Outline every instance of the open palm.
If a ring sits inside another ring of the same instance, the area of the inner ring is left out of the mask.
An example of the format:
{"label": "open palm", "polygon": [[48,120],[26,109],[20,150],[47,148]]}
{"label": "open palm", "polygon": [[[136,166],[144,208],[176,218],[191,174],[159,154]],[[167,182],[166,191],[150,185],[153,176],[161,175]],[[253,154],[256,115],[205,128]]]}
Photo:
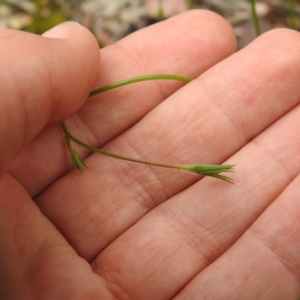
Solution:
{"label": "open palm", "polygon": [[[56,39],[54,30],[42,37],[19,32],[4,32],[2,37],[7,42],[1,44],[1,116],[1,162],[2,178],[0,182],[1,281],[0,286],[3,299],[184,299],[296,299],[300,292],[300,175],[300,135],[299,131],[300,103],[300,35],[291,30],[276,30],[263,35],[243,50],[235,53],[236,44],[234,35],[229,25],[217,15],[202,10],[183,14],[140,31],[101,51],[101,64],[95,40],[85,29],[78,29],[73,37]],[[66,122],[74,135],[90,144],[116,153],[168,163],[188,164],[195,163],[235,163],[234,185],[212,178],[125,162],[78,150],[89,169],[83,174],[73,169],[59,124],[81,106],[91,89],[113,82],[135,76],[155,73],[171,73],[189,76],[196,79],[187,85],[171,81],[156,81],[139,83],[114,90],[89,99],[83,107]],[[74,23],[61,26],[61,35],[67,34]]]}

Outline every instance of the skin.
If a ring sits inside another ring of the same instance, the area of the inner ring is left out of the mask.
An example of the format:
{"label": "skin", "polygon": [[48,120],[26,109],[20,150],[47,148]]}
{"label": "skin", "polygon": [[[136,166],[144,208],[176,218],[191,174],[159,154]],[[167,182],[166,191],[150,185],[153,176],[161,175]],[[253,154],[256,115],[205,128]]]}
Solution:
{"label": "skin", "polygon": [[[191,11],[135,33],[119,42],[102,50],[100,63],[98,46],[89,31],[71,23],[64,24],[42,37],[22,32],[0,31],[0,95],[0,140],[1,162],[0,203],[0,293],[3,299],[189,299],[296,299],[300,294],[300,200],[300,157],[299,152],[300,84],[300,38],[299,33],[285,29],[271,31],[261,36],[236,54],[236,41],[231,27],[220,17],[210,12]],[[89,168],[83,175],[73,169],[58,123],[68,118],[68,127],[75,136],[94,146],[117,153],[169,163],[218,163],[235,164],[234,185],[218,180],[181,172],[123,162],[78,150]],[[146,82],[114,90],[92,98],[85,103],[90,90],[121,79],[152,73],[173,73],[194,77],[194,81],[186,85],[178,82],[164,81]]]}

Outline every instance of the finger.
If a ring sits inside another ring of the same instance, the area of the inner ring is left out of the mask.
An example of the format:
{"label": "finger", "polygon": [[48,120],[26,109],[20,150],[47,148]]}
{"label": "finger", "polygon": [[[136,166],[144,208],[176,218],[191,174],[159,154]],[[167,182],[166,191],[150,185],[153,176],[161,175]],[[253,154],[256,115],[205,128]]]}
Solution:
{"label": "finger", "polygon": [[94,274],[89,264],[79,256],[54,226],[41,212],[23,188],[9,174],[4,174],[0,182],[0,218],[3,231],[1,237],[1,253],[6,256],[1,258],[2,262],[11,264],[9,269],[1,262],[0,277],[7,281],[1,282],[0,286],[6,284],[8,287],[5,294],[1,294],[1,299],[5,295],[5,299],[65,299],[82,297],[82,299],[111,299],[111,294],[107,291],[105,281],[95,274]]}
{"label": "finger", "polygon": [[[201,162],[220,163],[240,148],[297,104],[299,91],[298,76],[299,55],[294,50],[287,60],[283,55],[286,50],[278,47],[278,39],[289,40],[292,49],[296,49],[298,34],[291,31],[278,31],[263,36],[246,49],[234,55],[216,66],[200,77],[198,82],[193,83],[179,91],[129,131],[107,145],[107,150],[127,154],[137,152],[136,156],[149,158],[154,154],[154,160],[181,163]],[[179,172],[174,172],[123,163],[95,155],[86,160],[89,170],[82,177],[71,173],[38,198],[38,202],[44,212],[64,233],[79,253],[88,259],[92,258],[154,207],[160,204],[197,181],[199,177]],[[271,72],[267,63],[260,69],[256,67],[265,61],[267,56],[270,60],[278,59]],[[190,99],[186,105],[182,107],[182,99]],[[235,87],[237,80],[246,84]],[[68,187],[65,193],[61,193],[62,187]],[[220,95],[231,95],[223,100]],[[213,185],[223,184],[213,180]],[[218,83],[216,78],[222,78]],[[270,91],[275,91],[270,96]],[[217,84],[217,90],[213,83]],[[100,240],[96,237],[101,236]]]}
{"label": "finger", "polygon": [[[282,109],[282,114],[297,104],[299,91],[297,80],[298,75],[294,68],[300,62],[297,53],[293,51],[290,58],[278,62],[277,68],[269,75],[261,70],[255,70],[263,75],[260,79],[264,85],[258,87],[257,93],[235,98],[237,104],[249,100],[247,96],[253,101],[249,112],[245,111],[244,115],[239,115],[240,111],[233,104],[227,111],[222,108],[222,113],[226,114],[227,120],[234,117],[235,124],[239,125],[243,122],[245,131],[240,132],[242,126],[237,126],[235,130],[228,126],[221,117],[215,119],[222,123],[214,126],[214,130],[218,130],[222,151],[231,151],[232,147],[224,142],[232,137],[237,137],[231,142],[238,148],[242,148],[246,135],[250,140],[257,129],[257,134],[264,128],[264,132],[246,146],[227,163],[236,163],[235,186],[229,186],[225,183],[206,178],[159,206],[122,235],[102,252],[94,265],[95,271],[110,282],[110,287],[118,297],[122,292],[133,298],[139,298],[146,293],[150,299],[168,299],[173,297],[194,277],[230,247],[295,177],[300,171],[300,159],[298,155],[300,140],[298,128],[300,113],[300,105],[274,123]],[[132,212],[138,195],[137,190],[123,201],[129,203],[125,208]],[[264,35],[251,46],[253,47],[265,42],[264,38],[282,38],[280,32]],[[109,228],[110,223],[106,219],[99,227],[99,231]],[[110,219],[121,217],[124,207]],[[180,186],[184,180],[182,175],[175,182]],[[212,145],[211,150],[221,159],[222,154],[216,152]],[[201,134],[202,126],[198,126],[194,130]],[[161,195],[153,189],[154,199]],[[264,90],[275,91],[268,97]],[[262,112],[262,100],[265,112],[271,110],[270,115]],[[135,213],[141,218],[144,209]],[[250,128],[254,120],[258,127]],[[272,51],[269,47],[268,55],[272,58]],[[130,215],[132,222],[136,222],[134,215]],[[285,32],[296,38],[294,32]],[[275,80],[276,84],[269,82],[271,77]],[[165,281],[161,278],[173,278],[169,281]],[[121,195],[122,188],[116,183]],[[278,46],[274,53],[278,57]],[[227,86],[232,86],[232,83],[227,82]],[[265,128],[273,123],[270,129]],[[131,251],[121,251],[125,248]],[[259,53],[264,54],[261,48]],[[278,84],[280,76],[282,81]],[[141,184],[143,179],[139,177]],[[248,54],[245,49],[244,54]]]}
{"label": "finger", "polygon": [[[145,74],[162,73],[172,73],[195,77],[235,51],[236,45],[235,36],[229,24],[216,14],[205,11],[192,11],[170,19],[137,32],[117,43],[102,50],[101,71],[94,88],[123,79]],[[69,130],[78,137],[95,146],[101,146],[134,124],[158,104],[180,87],[183,83],[164,81],[157,81],[153,82],[144,82],[133,86],[123,87],[92,98],[86,104],[68,123]],[[71,161],[64,145],[64,140],[59,129],[53,129],[33,142],[18,158],[11,170],[11,174],[21,182],[33,197],[72,167]],[[56,164],[47,164],[47,168],[42,170],[39,165],[50,156]],[[82,157],[86,156],[87,152],[80,150]],[[23,168],[26,163],[27,168]]]}
{"label": "finger", "polygon": [[297,299],[300,294],[299,282],[300,280],[300,262],[299,258],[300,236],[300,229],[299,225],[300,209],[299,197],[300,175],[295,179],[278,198],[235,244],[217,260],[192,280],[180,293],[175,299],[199,299],[199,292],[202,298],[235,299]]}
{"label": "finger", "polygon": [[61,25],[45,34],[52,39],[18,31],[7,30],[1,31],[0,61],[1,67],[0,76],[1,82],[0,91],[1,95],[0,110],[0,132],[1,168],[2,174],[21,149],[47,125],[55,124],[65,119],[79,108],[85,100],[98,72],[99,53],[96,41],[88,31],[76,23],[70,22]]}

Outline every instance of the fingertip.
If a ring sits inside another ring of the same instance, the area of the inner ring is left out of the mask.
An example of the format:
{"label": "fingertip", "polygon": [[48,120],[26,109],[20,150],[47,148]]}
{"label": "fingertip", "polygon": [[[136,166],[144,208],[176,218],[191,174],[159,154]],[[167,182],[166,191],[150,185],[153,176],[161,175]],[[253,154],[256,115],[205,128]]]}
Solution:
{"label": "fingertip", "polygon": [[[99,73],[100,61],[100,52],[99,45],[95,37],[88,29],[76,22],[66,22],[55,27],[42,35],[49,39],[55,51],[65,53],[61,55],[68,58],[60,64],[56,62],[58,66],[57,73],[60,73],[61,80],[57,80],[57,83],[62,94],[66,93],[68,96],[64,96],[58,95],[56,103],[61,113],[57,114],[57,108],[48,122],[51,124],[63,121],[75,112],[85,103],[92,88]],[[65,76],[64,73],[66,68],[75,70],[71,76]],[[64,102],[59,101],[64,98]],[[51,39],[56,40],[52,43]]]}
{"label": "fingertip", "polygon": [[[224,18],[220,15],[214,12],[208,10],[200,9],[194,9],[173,17],[174,19],[178,18],[182,18],[181,22],[186,34],[188,35],[192,34],[194,35],[198,34],[201,39],[209,39],[211,44],[215,44],[214,45],[215,50],[220,49],[223,54],[229,55],[235,52],[237,48],[237,42],[235,33],[230,23]],[[187,24],[190,30],[187,30],[186,26]]]}
{"label": "fingertip", "polygon": [[82,31],[84,30],[84,27],[82,26],[77,22],[72,21],[68,21],[60,24],[43,33],[42,36],[50,38],[70,38]]}
{"label": "fingertip", "polygon": [[264,33],[251,42],[248,46],[242,49],[242,53],[246,52],[250,53],[249,57],[251,54],[261,61],[260,66],[265,68],[273,72],[280,73],[284,73],[292,71],[294,72],[298,72],[300,63],[299,49],[300,47],[300,33],[294,30],[285,28],[276,28],[268,31]]}
{"label": "fingertip", "polygon": [[260,40],[258,41],[264,40],[269,44],[273,44],[271,45],[275,47],[267,46],[270,48],[282,48],[286,49],[288,53],[294,49],[298,52],[298,51],[300,44],[300,33],[297,31],[291,29],[285,28],[277,28],[268,31],[264,33],[255,40],[253,41]]}

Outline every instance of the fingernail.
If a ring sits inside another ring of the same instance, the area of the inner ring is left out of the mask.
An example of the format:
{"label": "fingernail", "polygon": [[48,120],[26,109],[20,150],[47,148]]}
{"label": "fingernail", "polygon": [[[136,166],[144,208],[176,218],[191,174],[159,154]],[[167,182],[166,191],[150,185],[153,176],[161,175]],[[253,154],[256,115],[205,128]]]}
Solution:
{"label": "fingernail", "polygon": [[50,38],[70,38],[74,36],[84,29],[83,28],[79,23],[71,21],[69,21],[60,24],[56,26],[42,34],[42,36],[44,36]]}

